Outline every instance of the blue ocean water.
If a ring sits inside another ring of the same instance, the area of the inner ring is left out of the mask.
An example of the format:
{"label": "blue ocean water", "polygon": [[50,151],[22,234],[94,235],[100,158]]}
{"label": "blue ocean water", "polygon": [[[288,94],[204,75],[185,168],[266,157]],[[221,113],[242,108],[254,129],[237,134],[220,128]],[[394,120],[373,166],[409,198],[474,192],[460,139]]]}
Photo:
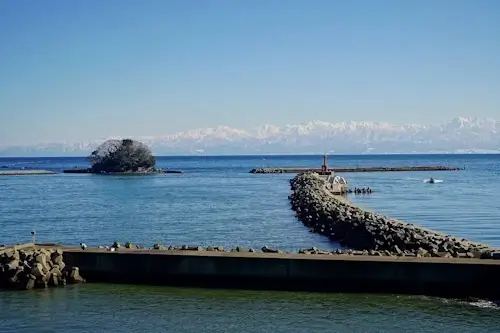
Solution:
{"label": "blue ocean water", "polygon": [[[289,180],[293,175],[283,174],[256,175],[247,173],[255,167],[318,167],[321,163],[321,156],[234,156],[230,157],[159,157],[159,167],[184,170],[184,174],[144,176],[109,176],[62,174],[34,176],[0,176],[0,243],[27,242],[33,229],[37,230],[37,241],[76,244],[82,241],[92,245],[107,245],[116,240],[123,242],[129,241],[148,246],[158,242],[170,245],[211,245],[260,247],[266,245],[289,250],[313,246],[329,250],[338,246],[323,237],[310,233],[294,216],[288,204]],[[498,309],[487,303],[472,304],[415,296],[322,294],[204,290],[135,286],[89,284],[64,288],[21,292],[0,292],[0,325],[2,332],[213,332],[438,332],[499,332]],[[465,167],[464,171],[432,172],[344,173],[351,186],[372,188],[376,191],[370,195],[350,195],[349,199],[368,209],[444,232],[500,246],[500,202],[497,198],[500,186],[500,155],[394,155],[390,156],[330,156],[330,166],[443,165]],[[0,169],[26,168],[54,170],[87,166],[84,158],[0,158]],[[444,181],[437,185],[422,182],[431,176]]]}
{"label": "blue ocean water", "polygon": [[[197,245],[249,246],[259,248],[264,245],[280,247],[289,250],[312,246],[334,249],[337,245],[320,236],[309,233],[295,218],[288,204],[290,174],[263,175],[249,174],[250,169],[258,167],[318,167],[322,162],[321,156],[262,156],[198,157],[158,157],[159,167],[182,170],[185,174],[173,174],[149,176],[107,176],[62,174],[38,176],[0,176],[0,243],[22,242],[29,241],[31,229],[37,231],[38,241],[77,244],[82,241],[94,245],[109,244],[116,240],[123,242],[129,241],[149,246],[157,242],[178,245],[188,244]],[[463,171],[431,172],[344,173],[351,186],[370,187],[376,191],[370,195],[351,195],[350,199],[363,207],[403,220],[459,236],[500,246],[500,201],[497,197],[500,192],[500,155],[363,155],[359,156],[329,156],[329,166],[443,165],[465,167]],[[85,158],[0,158],[0,167],[7,169],[31,168],[59,171],[67,168],[88,166]],[[437,184],[427,184],[422,181],[432,176],[444,182]]]}

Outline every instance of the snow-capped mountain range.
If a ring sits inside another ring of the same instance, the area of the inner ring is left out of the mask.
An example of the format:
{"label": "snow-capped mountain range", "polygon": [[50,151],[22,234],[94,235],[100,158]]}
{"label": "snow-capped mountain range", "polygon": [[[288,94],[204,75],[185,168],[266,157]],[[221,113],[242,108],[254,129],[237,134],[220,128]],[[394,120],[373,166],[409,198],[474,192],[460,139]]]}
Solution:
{"label": "snow-capped mountain range", "polygon": [[[132,137],[149,145],[156,155],[227,154],[290,154],[327,153],[350,154],[375,153],[441,153],[500,152],[500,121],[487,118],[467,118],[459,117],[442,124],[430,125],[419,125],[415,124],[401,125],[377,122],[344,122],[332,123],[321,121],[316,121],[280,127],[266,124],[251,130],[236,129],[224,126],[191,130],[159,137]],[[85,156],[106,139],[83,142],[43,143],[21,146],[0,146],[0,156]]]}

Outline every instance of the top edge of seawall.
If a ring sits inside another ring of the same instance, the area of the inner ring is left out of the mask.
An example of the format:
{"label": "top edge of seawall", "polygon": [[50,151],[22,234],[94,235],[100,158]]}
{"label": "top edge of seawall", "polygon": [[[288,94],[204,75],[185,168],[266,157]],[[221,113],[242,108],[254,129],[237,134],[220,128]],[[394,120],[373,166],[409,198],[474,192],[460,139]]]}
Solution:
{"label": "top edge of seawall", "polygon": [[[91,247],[84,250],[79,247],[67,246],[52,244],[37,244],[35,248],[58,249],[68,253],[83,253],[91,255],[96,254],[117,255],[121,256],[126,255],[175,256],[200,257],[221,257],[247,259],[302,260],[308,260],[312,261],[319,260],[324,260],[336,262],[341,261],[370,262],[395,263],[461,264],[490,265],[500,265],[500,260],[490,259],[466,258],[423,257],[391,256],[378,256],[347,254],[308,254],[286,253],[243,252],[215,251],[173,250],[141,249],[133,249],[121,248],[112,252],[106,249]],[[32,244],[24,244],[20,245],[8,245],[0,250],[7,250],[15,247],[17,250],[34,248]]]}
{"label": "top edge of seawall", "polygon": [[135,255],[186,256],[207,257],[250,258],[269,259],[298,260],[317,260],[340,261],[355,261],[378,262],[394,262],[417,263],[457,264],[473,264],[500,265],[500,261],[491,259],[457,258],[419,257],[376,256],[343,254],[339,255],[329,254],[306,254],[284,253],[240,252],[204,251],[176,250],[135,249],[121,249],[117,251],[111,252],[105,249],[93,248],[83,250],[79,248],[66,248],[62,247],[63,252],[76,253],[88,252],[96,254],[102,253],[124,255],[130,254]]}

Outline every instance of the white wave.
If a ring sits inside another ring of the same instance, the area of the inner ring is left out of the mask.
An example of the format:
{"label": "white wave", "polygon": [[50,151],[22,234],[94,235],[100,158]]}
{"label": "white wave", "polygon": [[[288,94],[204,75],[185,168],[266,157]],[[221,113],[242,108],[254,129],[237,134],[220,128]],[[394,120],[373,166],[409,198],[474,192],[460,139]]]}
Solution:
{"label": "white wave", "polygon": [[[442,183],[443,181],[444,180],[434,179],[434,183]],[[430,183],[430,179],[426,179],[422,181],[425,183]]]}
{"label": "white wave", "polygon": [[497,302],[495,302],[484,300],[477,300],[479,301],[472,302],[468,302],[468,304],[476,307],[483,308],[488,308],[499,309],[499,306]]}

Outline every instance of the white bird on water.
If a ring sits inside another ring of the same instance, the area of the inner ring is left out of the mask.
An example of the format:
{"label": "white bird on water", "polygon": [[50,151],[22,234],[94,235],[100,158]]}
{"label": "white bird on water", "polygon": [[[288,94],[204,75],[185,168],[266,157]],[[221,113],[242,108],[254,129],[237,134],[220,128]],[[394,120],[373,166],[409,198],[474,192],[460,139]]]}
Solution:
{"label": "white bird on water", "polygon": [[80,246],[82,250],[85,250],[87,247],[88,246],[84,243],[80,243]]}

